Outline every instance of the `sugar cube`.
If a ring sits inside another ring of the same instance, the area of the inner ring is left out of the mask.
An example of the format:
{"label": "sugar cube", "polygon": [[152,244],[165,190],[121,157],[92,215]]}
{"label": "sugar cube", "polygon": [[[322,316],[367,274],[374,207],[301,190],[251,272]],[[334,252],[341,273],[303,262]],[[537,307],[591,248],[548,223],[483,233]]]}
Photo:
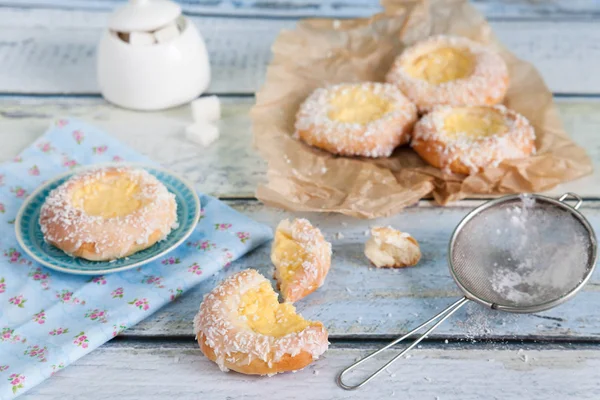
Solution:
{"label": "sugar cube", "polygon": [[186,127],[186,138],[191,141],[204,147],[207,147],[214,142],[219,138],[219,131],[217,126],[208,122],[199,121],[191,125]]}
{"label": "sugar cube", "polygon": [[195,100],[191,102],[191,104],[193,119],[196,122],[204,121],[209,122],[213,122],[219,120],[221,115],[220,104],[219,98],[213,95],[213,96],[202,97]]}

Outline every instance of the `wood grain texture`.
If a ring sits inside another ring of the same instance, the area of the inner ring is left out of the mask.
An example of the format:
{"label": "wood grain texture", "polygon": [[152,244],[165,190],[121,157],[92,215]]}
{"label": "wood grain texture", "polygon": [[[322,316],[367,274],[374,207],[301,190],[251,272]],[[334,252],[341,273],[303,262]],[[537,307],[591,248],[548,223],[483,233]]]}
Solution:
{"label": "wood grain texture", "polygon": [[[369,15],[381,9],[376,1],[362,0],[267,0],[260,1],[250,0],[178,0],[185,12],[207,15],[291,17],[311,16],[332,17],[348,17]],[[474,5],[482,11],[489,18],[569,18],[590,19],[599,15],[600,3],[596,0],[545,1],[533,0],[473,0]],[[20,7],[51,7],[73,9],[107,10],[119,4],[119,0],[46,0],[3,0],[2,4]]]}
{"label": "wood grain texture", "polygon": [[[450,208],[413,207],[394,217],[370,221],[358,220],[339,215],[327,215],[293,214],[311,219],[322,231],[333,247],[332,266],[324,286],[310,296],[298,302],[296,306],[305,317],[322,321],[334,339],[357,338],[389,338],[408,331],[458,299],[462,295],[448,272],[447,247],[452,232],[458,223],[473,207],[457,207]],[[600,306],[600,271],[596,271],[589,283],[575,299],[549,311],[528,315],[516,315],[489,310],[476,304],[468,305],[436,330],[432,338],[515,340],[600,340],[600,318],[597,311]],[[226,276],[244,268],[255,268],[269,278],[274,271],[270,259],[270,245],[265,245],[251,253],[222,272],[210,278],[178,300],[124,333],[130,336],[193,336],[192,322],[204,295]],[[370,266],[363,253],[367,229],[380,225],[389,225],[410,233],[419,241],[423,256],[417,267],[400,269],[377,269]],[[293,217],[288,213],[268,208],[256,202],[237,201],[230,204],[243,213],[274,228],[281,219]],[[596,230],[600,232],[600,204],[595,202],[582,208],[582,212]]]}
{"label": "wood grain texture", "polygon": [[[0,8],[0,61],[0,92],[23,93],[98,93],[95,75],[95,47],[109,14],[103,11],[80,11],[36,9]],[[600,25],[592,21],[519,21],[503,20],[492,22],[492,27],[504,44],[520,57],[536,65],[553,91],[557,93],[600,93],[600,77],[595,68],[600,58],[600,50],[597,45],[600,40]],[[212,63],[213,79],[209,91],[216,93],[253,93],[263,84],[266,67],[270,59],[270,47],[280,30],[293,28],[295,21],[288,19],[230,18],[210,18],[193,16],[193,20],[204,34]],[[26,57],[32,58],[31,62],[24,61]]]}
{"label": "wood grain texture", "polygon": [[[252,148],[252,140],[248,112],[253,103],[253,98],[223,98],[223,118],[220,122],[221,139],[211,147],[204,149],[188,141],[184,134],[185,126],[192,122],[190,107],[185,106],[155,113],[132,112],[112,106],[98,98],[28,97],[0,97],[0,162],[11,159],[46,130],[53,118],[73,116],[100,127],[118,139],[147,155],[197,184],[205,192],[222,197],[235,198],[253,197],[256,186],[265,179],[266,164]],[[586,148],[599,171],[600,168],[600,138],[597,133],[600,128],[600,99],[557,99],[566,128],[575,141]],[[600,174],[596,174],[561,185],[548,193],[555,196],[569,190],[587,197],[600,198]]]}
{"label": "wood grain texture", "polygon": [[[528,348],[471,346],[460,348],[449,345],[432,347],[427,346],[415,351],[410,359],[398,361],[367,387],[353,392],[344,391],[335,385],[334,380],[337,373],[358,358],[373,350],[374,346],[334,346],[312,365],[294,374],[290,373],[268,378],[221,372],[217,366],[202,356],[195,343],[183,343],[154,342],[137,344],[112,342],[78,361],[20,398],[25,400],[52,399],[70,400],[86,398],[119,399],[235,399],[308,398],[316,400],[347,399],[412,399],[465,400],[498,399],[506,400],[597,399],[600,394],[600,350],[596,348],[561,349],[541,347]],[[392,350],[384,352],[378,362],[388,359],[393,354]]]}

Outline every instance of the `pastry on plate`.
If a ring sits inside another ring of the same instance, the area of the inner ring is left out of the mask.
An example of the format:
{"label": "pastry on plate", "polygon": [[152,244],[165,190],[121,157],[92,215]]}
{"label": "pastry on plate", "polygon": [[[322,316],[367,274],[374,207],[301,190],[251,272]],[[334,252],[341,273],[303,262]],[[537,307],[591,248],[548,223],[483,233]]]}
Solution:
{"label": "pastry on plate", "polygon": [[397,57],[386,77],[386,81],[397,85],[404,94],[416,104],[420,112],[426,112],[439,105],[448,105],[457,106],[494,105],[502,102],[508,88],[509,81],[507,65],[501,56],[488,47],[463,37],[447,36],[434,36],[405,49],[403,53]]}
{"label": "pastry on plate", "polygon": [[128,256],[146,248],[165,238],[177,224],[176,203],[174,195],[168,191],[164,185],[144,169],[111,166],[87,170],[72,177],[49,194],[41,208],[39,222],[45,240],[70,255],[94,261],[111,260]]}
{"label": "pastry on plate", "polygon": [[417,118],[416,107],[393,85],[382,83],[366,82],[342,84],[316,89],[302,104],[296,116],[295,135],[308,144],[338,155],[347,156],[388,157],[397,146],[408,143],[412,128]]}
{"label": "pastry on plate", "polygon": [[201,350],[206,357],[215,362],[223,371],[232,370],[245,374],[268,375],[289,371],[295,371],[306,367],[326,351],[328,347],[328,333],[321,323],[306,320],[295,312],[294,306],[289,303],[279,303],[270,282],[255,270],[249,269],[240,272],[226,279],[206,296],[194,321],[194,328]]}
{"label": "pastry on plate", "polygon": [[323,284],[331,265],[331,244],[327,242],[318,228],[312,226],[307,219],[295,219],[291,222],[287,219],[280,222],[276,230],[271,252],[271,259],[276,268],[274,276],[278,283],[282,297],[287,302],[294,302],[313,292]]}
{"label": "pastry on plate", "polygon": [[419,261],[421,257],[421,251],[418,243],[410,234],[396,230],[390,227],[376,227],[371,229],[371,236],[365,245],[365,256],[378,268],[385,267],[396,268],[416,265]]}
{"label": "pastry on plate", "polygon": [[521,115],[501,105],[495,106],[459,107],[441,107],[424,116],[416,125],[411,146],[428,163],[440,169],[462,174],[474,174],[488,167],[497,167],[503,160],[523,158],[535,153],[535,131],[527,119]]}

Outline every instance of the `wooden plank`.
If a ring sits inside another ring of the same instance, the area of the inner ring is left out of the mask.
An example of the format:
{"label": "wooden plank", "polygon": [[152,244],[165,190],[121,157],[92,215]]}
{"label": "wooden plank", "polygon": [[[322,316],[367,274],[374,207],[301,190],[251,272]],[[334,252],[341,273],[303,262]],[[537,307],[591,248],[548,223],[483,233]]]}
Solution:
{"label": "wooden plank", "polygon": [[[358,220],[340,215],[290,214],[258,204],[240,201],[230,203],[241,212],[274,228],[281,219],[300,216],[311,219],[333,244],[333,263],[325,285],[316,292],[296,304],[299,310],[305,317],[323,322],[333,338],[389,338],[408,331],[458,299],[461,295],[448,270],[447,261],[447,245],[454,228],[471,207],[436,208],[410,208],[395,217],[370,221]],[[475,304],[468,305],[440,327],[431,337],[436,339],[457,338],[508,340],[600,340],[600,318],[596,310],[600,307],[600,271],[597,271],[588,284],[575,299],[549,311],[528,315],[509,314],[490,310]],[[202,284],[181,298],[126,332],[130,336],[193,336],[192,322],[204,295],[225,277],[241,269],[255,268],[269,278],[274,271],[269,257],[271,245],[265,245]],[[391,270],[371,268],[363,253],[367,229],[378,225],[390,225],[410,233],[420,242],[423,258],[417,267]],[[582,207],[582,212],[596,230],[600,232],[600,203],[595,202]]]}
{"label": "wooden plank", "polygon": [[[366,0],[300,0],[266,1],[244,0],[178,0],[185,12],[206,15],[254,16],[287,17],[303,17],[310,16],[333,17],[344,17],[365,16],[378,12],[380,8],[377,2]],[[600,4],[599,0],[571,0],[567,2],[522,0],[473,0],[474,5],[479,9],[489,18],[495,19],[500,18],[572,18],[589,19],[594,18],[599,15]],[[50,7],[72,9],[108,10],[121,3],[117,0],[2,0],[3,5],[19,7]]]}
{"label": "wooden plank", "polygon": [[[12,159],[16,154],[43,133],[53,118],[69,116],[80,118],[100,127],[120,140],[142,152],[199,185],[205,192],[223,197],[253,197],[256,186],[265,179],[265,162],[253,151],[248,112],[254,101],[250,98],[223,98],[223,118],[220,123],[221,137],[217,143],[207,149],[202,149],[185,139],[184,127],[192,122],[189,105],[160,112],[150,113],[132,112],[112,106],[97,98],[27,97],[0,97],[0,162]],[[586,148],[597,168],[600,168],[600,138],[597,134],[600,124],[600,99],[564,99],[557,99],[566,128],[577,142]],[[566,191],[572,191],[586,197],[600,198],[600,173],[561,185],[550,191],[550,195],[559,195]]]}
{"label": "wooden plank", "polygon": [[[336,374],[359,357],[372,350],[374,346],[334,346],[312,365],[294,374],[284,374],[269,378],[243,375],[232,372],[223,373],[202,355],[193,341],[179,344],[155,341],[147,343],[110,343],[81,359],[24,395],[21,399],[139,399],[158,398],[197,399],[204,398],[234,399],[295,398],[300,396],[312,399],[412,399],[463,400],[498,399],[508,400],[585,399],[597,399],[600,395],[600,352],[598,348],[576,348],[569,350],[543,347],[523,348],[484,347],[472,346],[457,348],[451,345],[424,348],[415,351],[410,359],[399,361],[365,388],[350,392],[338,388],[334,381]],[[393,355],[393,351],[385,351],[377,361],[385,360]],[[310,387],[310,395],[305,394]]]}
{"label": "wooden plank", "polygon": [[[107,12],[0,8],[0,92],[19,93],[98,93],[95,75],[95,47],[107,19]],[[596,73],[595,67],[600,59],[600,48],[596,45],[600,40],[600,25],[592,21],[502,21],[493,21],[491,25],[505,45],[522,58],[528,60],[538,67],[551,89],[557,93],[580,93],[589,94],[600,93],[600,74]],[[215,93],[254,93],[262,84],[267,65],[270,59],[270,47],[280,30],[293,28],[295,21],[286,19],[230,18],[192,17],[206,38],[213,68],[213,79],[209,91]]]}

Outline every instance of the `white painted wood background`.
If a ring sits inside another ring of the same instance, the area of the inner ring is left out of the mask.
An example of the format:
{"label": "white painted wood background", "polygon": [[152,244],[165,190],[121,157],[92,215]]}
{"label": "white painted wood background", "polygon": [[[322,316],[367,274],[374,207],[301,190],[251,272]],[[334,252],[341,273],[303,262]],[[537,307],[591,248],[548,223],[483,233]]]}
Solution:
{"label": "white painted wood background", "polygon": [[[475,305],[467,306],[446,323],[410,359],[401,361],[365,390],[345,393],[332,382],[339,369],[432,315],[460,295],[446,268],[446,244],[457,221],[480,201],[467,200],[442,209],[424,201],[389,219],[361,221],[338,215],[293,214],[265,207],[254,199],[254,189],[264,178],[265,164],[252,149],[248,111],[253,102],[252,95],[262,84],[272,42],[280,30],[292,28],[298,16],[353,17],[377,12],[376,2],[368,0],[181,0],[182,5],[206,37],[214,73],[210,92],[220,94],[223,101],[222,139],[209,149],[200,149],[185,140],[182,129],[191,122],[189,106],[153,113],[137,113],[113,107],[100,99],[95,82],[94,48],[109,11],[118,0],[1,0],[0,11],[0,161],[7,161],[41,134],[54,117],[72,116],[87,120],[198,184],[204,191],[226,199],[236,209],[274,227],[284,217],[307,216],[324,231],[333,244],[334,264],[325,286],[297,306],[305,316],[323,321],[331,333],[332,348],[322,359],[302,372],[265,379],[223,373],[201,356],[193,339],[191,321],[204,294],[226,275],[251,266],[269,274],[268,246],[259,249],[114,340],[24,395],[23,399],[162,399],[285,398],[346,399],[394,398],[405,399],[600,399],[600,290],[600,273],[596,273],[580,295],[572,301],[550,311],[532,315],[500,314]],[[517,55],[536,64],[554,92],[567,130],[588,151],[598,170],[600,161],[600,1],[476,0],[475,5],[486,14],[501,40]],[[424,256],[418,267],[397,271],[370,269],[362,253],[365,229],[377,224],[391,224],[412,233],[421,243]],[[582,211],[600,232],[600,173],[560,186],[548,194],[575,191],[587,199]]]}

